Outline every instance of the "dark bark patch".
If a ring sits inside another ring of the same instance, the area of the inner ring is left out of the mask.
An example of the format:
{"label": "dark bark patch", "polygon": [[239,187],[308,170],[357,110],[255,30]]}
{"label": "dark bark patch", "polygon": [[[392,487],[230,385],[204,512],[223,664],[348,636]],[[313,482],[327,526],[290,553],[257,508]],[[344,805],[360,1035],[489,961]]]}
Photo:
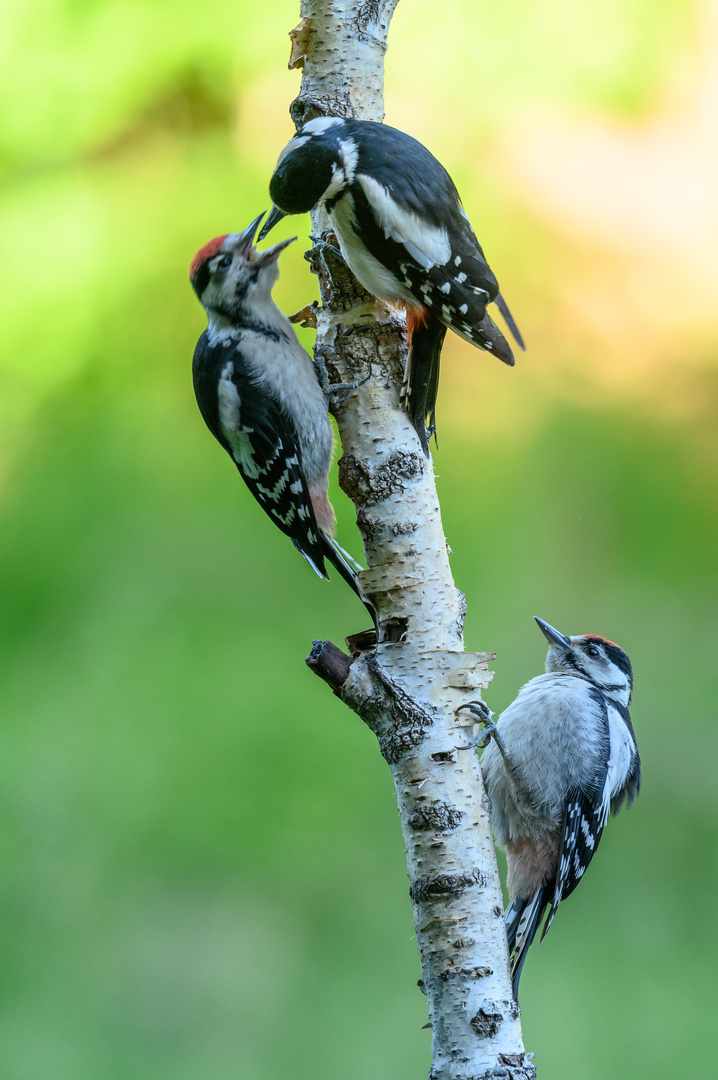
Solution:
{"label": "dark bark patch", "polygon": [[440,973],[440,977],[444,982],[454,978],[460,978],[479,979],[487,977],[493,974],[493,969],[485,966],[475,966],[477,967],[454,968],[450,968]]}
{"label": "dark bark patch", "polygon": [[388,764],[395,764],[408,752],[421,744],[426,736],[425,728],[422,724],[403,725],[395,728],[391,732],[379,736],[379,744],[381,752]]}
{"label": "dark bark patch", "polygon": [[392,495],[403,492],[409,483],[416,481],[424,473],[425,465],[423,455],[398,451],[390,455],[386,462],[373,469],[367,461],[348,454],[343,455],[338,462],[340,487],[354,503],[363,506],[375,505],[384,501]]}
{"label": "dark bark patch", "polygon": [[420,524],[416,521],[398,522],[390,525],[367,514],[364,510],[359,509],[356,516],[357,525],[365,541],[376,542],[387,536],[397,537],[410,535],[418,530]]}
{"label": "dark bark patch", "polygon": [[499,1054],[496,1065],[472,1080],[536,1080],[536,1069],[531,1060],[532,1054],[518,1053],[520,1054]]}
{"label": "dark bark patch", "polygon": [[382,625],[382,643],[391,642],[400,642],[404,641],[407,633],[409,622],[408,618],[404,617],[396,617],[385,620]]}
{"label": "dark bark patch", "polygon": [[479,1076],[470,1079],[473,1080],[536,1080],[536,1068],[529,1059],[531,1055],[523,1054],[510,1055],[499,1054],[496,1066],[487,1070]]}
{"label": "dark bark patch", "polygon": [[487,1002],[469,1021],[471,1027],[480,1039],[491,1039],[496,1036],[500,1028],[504,1018],[502,1013],[492,1008],[492,1003]]}
{"label": "dark bark patch", "polygon": [[466,815],[455,807],[445,802],[437,801],[421,807],[411,814],[408,821],[409,826],[416,831],[451,831],[455,829]]}
{"label": "dark bark patch", "polygon": [[365,654],[365,661],[373,683],[371,694],[360,701],[349,700],[350,705],[374,732],[378,739],[381,752],[389,764],[394,764],[425,739],[427,729],[433,725],[435,716],[433,711],[418,704],[396,683],[383,672],[378,654]]}
{"label": "dark bark patch", "polygon": [[475,887],[483,888],[486,884],[486,877],[477,867],[464,874],[430,876],[420,878],[410,885],[410,897],[415,903],[428,901],[460,895],[468,889]]}

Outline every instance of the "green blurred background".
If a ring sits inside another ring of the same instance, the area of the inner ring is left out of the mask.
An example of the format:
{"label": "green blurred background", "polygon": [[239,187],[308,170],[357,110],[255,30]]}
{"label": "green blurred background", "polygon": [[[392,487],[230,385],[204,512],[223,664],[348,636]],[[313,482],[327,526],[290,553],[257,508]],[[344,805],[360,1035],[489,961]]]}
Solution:
{"label": "green blurred background", "polygon": [[[0,1075],[9,1080],[230,1080],[414,1080],[428,1071],[428,1034],[391,781],[371,736],[303,666],[313,636],[340,640],[366,623],[362,609],[338,580],[323,585],[263,515],[199,419],[189,383],[191,352],[205,320],[186,280],[191,255],[213,235],[242,227],[267,205],[266,180],[291,130],[286,111],[300,81],[286,66],[295,2],[16,0],[0,16],[2,363],[0,462],[2,611]],[[445,350],[436,469],[456,581],[468,596],[467,648],[499,651],[488,702],[500,710],[542,666],[545,646],[530,617],[538,613],[569,633],[598,632],[621,642],[637,671],[633,713],[644,764],[644,792],[636,806],[608,827],[597,864],[527,965],[522,984],[524,1036],[543,1077],[714,1077],[716,985],[716,547],[718,215],[718,6],[715,0],[509,0],[499,5],[401,0],[391,30],[387,67],[386,120],[421,137],[450,169],[530,347],[511,371],[450,336]],[[298,245],[283,255],[278,302],[294,311],[317,295]],[[337,489],[341,542],[360,554],[351,508]],[[277,231],[308,233],[308,217]]]}

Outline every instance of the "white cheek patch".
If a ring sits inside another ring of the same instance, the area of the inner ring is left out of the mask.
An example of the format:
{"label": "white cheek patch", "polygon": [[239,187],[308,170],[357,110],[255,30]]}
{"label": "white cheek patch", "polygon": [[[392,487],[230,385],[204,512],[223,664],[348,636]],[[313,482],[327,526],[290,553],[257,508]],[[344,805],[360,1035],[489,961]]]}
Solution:
{"label": "white cheek patch", "polygon": [[451,248],[446,230],[429,224],[413,212],[404,210],[395,202],[388,190],[371,177],[360,173],[356,179],[361,186],[379,225],[387,237],[401,243],[416,262],[425,269],[446,264],[451,256]]}

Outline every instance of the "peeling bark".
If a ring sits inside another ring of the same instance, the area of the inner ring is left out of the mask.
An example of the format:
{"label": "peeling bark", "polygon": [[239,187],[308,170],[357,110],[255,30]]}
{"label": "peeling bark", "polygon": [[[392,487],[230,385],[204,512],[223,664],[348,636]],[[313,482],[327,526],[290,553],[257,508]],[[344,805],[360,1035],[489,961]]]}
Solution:
{"label": "peeling bark", "polygon": [[[375,651],[362,651],[361,634],[347,640],[355,654],[350,657],[329,642],[315,642],[307,663],[374,732],[394,778],[407,857],[411,900],[432,1032],[431,1080],[532,1080],[536,1071],[523,1049],[518,1008],[512,996],[500,884],[490,829],[489,810],[476,754],[455,749],[469,742],[475,730],[469,718],[457,721],[456,710],[490,684],[492,654],[463,652],[464,598],[452,580],[431,460],[423,455],[417,436],[398,401],[406,355],[405,318],[367,295],[329,245],[334,240],[322,211],[312,214],[313,235],[325,241],[307,254],[320,285],[321,306],[301,315],[316,321],[317,343],[332,383],[369,379],[334,408],[343,450],[339,465],[339,483],[355,505],[368,568],[359,578],[379,613],[379,643]],[[303,0],[301,24],[292,35],[292,64],[302,69],[302,87],[289,112],[298,125],[320,114],[383,120],[383,63],[389,23],[397,0]]]}

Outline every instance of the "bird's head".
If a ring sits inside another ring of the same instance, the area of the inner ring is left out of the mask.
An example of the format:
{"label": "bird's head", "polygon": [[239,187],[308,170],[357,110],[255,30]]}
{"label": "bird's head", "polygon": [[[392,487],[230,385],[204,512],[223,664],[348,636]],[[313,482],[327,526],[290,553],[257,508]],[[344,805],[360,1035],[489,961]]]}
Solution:
{"label": "bird's head", "polygon": [[630,703],[633,681],[632,665],[626,653],[616,644],[596,635],[585,635],[566,637],[545,621],[536,616],[536,622],[549,643],[545,666],[547,672],[566,672],[584,677],[609,697],[626,707]]}
{"label": "bird's head", "polygon": [[347,132],[345,120],[335,117],[320,117],[306,123],[282,150],[270,183],[270,193],[274,206],[260,234],[261,240],[279,220],[286,215],[307,212],[322,200],[336,198],[353,180],[356,172],[357,156],[356,144]]}
{"label": "bird's head", "polygon": [[270,302],[272,289],[278,277],[277,259],[281,251],[297,238],[283,241],[260,253],[254,246],[253,240],[264,213],[258,216],[242,233],[232,233],[217,237],[205,244],[195,256],[190,266],[190,281],[202,304],[210,316],[213,312],[234,322],[241,313],[261,308]]}

